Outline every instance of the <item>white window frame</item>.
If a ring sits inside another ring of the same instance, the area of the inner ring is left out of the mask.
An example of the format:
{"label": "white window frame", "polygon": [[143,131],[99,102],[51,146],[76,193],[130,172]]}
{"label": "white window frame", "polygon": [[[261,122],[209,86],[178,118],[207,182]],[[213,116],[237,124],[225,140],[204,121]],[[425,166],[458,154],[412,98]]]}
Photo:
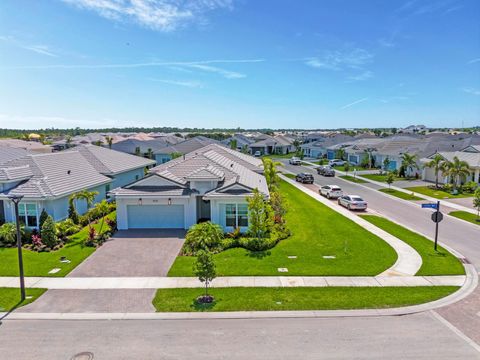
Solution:
{"label": "white window frame", "polygon": [[[39,220],[38,208],[36,203],[22,202],[18,203],[19,208],[19,217],[21,222],[28,228],[38,228]],[[34,225],[30,225],[27,220],[28,218],[27,205],[33,205],[35,208],[35,212],[36,222]],[[23,215],[20,213],[23,208],[24,215],[23,213]],[[15,219],[15,214],[14,217]]]}
{"label": "white window frame", "polygon": [[[225,206],[225,215],[224,213],[225,219],[225,226],[231,228],[238,228],[238,227],[242,228],[246,228],[249,226],[248,205],[243,203],[226,203]],[[245,226],[246,225],[239,226],[239,206],[247,206],[247,225]],[[227,207],[229,207],[230,206],[234,206],[235,214],[235,226],[228,225],[227,222]]]}

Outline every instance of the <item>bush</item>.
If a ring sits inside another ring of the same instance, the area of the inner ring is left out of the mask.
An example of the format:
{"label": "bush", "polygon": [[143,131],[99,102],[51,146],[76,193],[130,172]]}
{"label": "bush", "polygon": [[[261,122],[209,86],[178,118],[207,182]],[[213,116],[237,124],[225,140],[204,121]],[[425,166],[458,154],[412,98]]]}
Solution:
{"label": "bush", "polygon": [[117,223],[115,219],[106,218],[105,223],[109,226],[110,230],[112,233],[116,231],[117,231]]}
{"label": "bush", "polygon": [[79,215],[75,208],[74,201],[75,200],[71,199],[69,200],[68,217],[68,218],[72,220],[75,224],[79,224],[80,222]]}
{"label": "bush", "polygon": [[85,245],[88,246],[95,246],[97,235],[97,233],[94,227],[92,226],[91,225],[88,229],[88,235],[86,239],[85,240]]}
{"label": "bush", "polygon": [[442,191],[451,192],[453,189],[453,185],[451,184],[444,184],[442,189],[444,190]]}
{"label": "bush", "polygon": [[44,223],[48,217],[48,214],[44,208],[43,208],[39,218],[39,229],[41,229]]}
{"label": "bush", "polygon": [[57,243],[56,231],[56,227],[52,217],[48,216],[43,225],[41,229],[42,241],[47,247],[53,249]]}
{"label": "bush", "polygon": [[56,225],[57,235],[59,239],[63,242],[65,242],[69,236],[79,231],[80,230],[80,226],[76,225],[73,221],[73,220],[69,218],[65,220],[57,223]]}
{"label": "bush", "polygon": [[473,181],[470,181],[461,186],[461,190],[464,192],[470,193],[474,193],[478,185],[477,183]]}
{"label": "bush", "polygon": [[222,228],[218,225],[208,222],[202,222],[204,223],[197,224],[193,226],[188,230],[184,244],[182,248],[182,255],[195,256],[201,249],[213,253],[217,253],[223,250],[222,244],[224,237]]}
{"label": "bush", "polygon": [[[1,226],[0,227],[0,241],[3,245],[7,246],[11,246],[15,245],[17,239],[16,234],[16,224],[14,223],[6,223]],[[22,226],[21,230],[22,234],[24,232],[23,228]]]}

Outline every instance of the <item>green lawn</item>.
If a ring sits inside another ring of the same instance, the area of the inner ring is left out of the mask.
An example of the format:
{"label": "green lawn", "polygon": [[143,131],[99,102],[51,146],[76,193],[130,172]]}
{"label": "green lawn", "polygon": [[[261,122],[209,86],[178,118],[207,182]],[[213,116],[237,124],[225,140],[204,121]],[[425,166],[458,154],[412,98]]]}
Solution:
{"label": "green lawn", "polygon": [[367,181],[362,179],[357,176],[355,177],[348,175],[343,175],[338,177],[356,183],[367,183]]}
{"label": "green lawn", "polygon": [[[26,294],[27,298],[24,302],[20,303],[20,288],[0,288],[0,312],[7,312],[12,310],[18,307],[26,305],[34,301],[44,293],[47,289],[31,288],[26,289]],[[32,297],[29,300],[30,295]]]}
{"label": "green lawn", "polygon": [[435,275],[465,275],[464,268],[460,261],[452,254],[439,245],[435,253],[433,242],[421,235],[411,231],[385,218],[372,215],[363,215],[362,217],[376,226],[382,229],[408,244],[414,248],[419,253],[422,258],[423,263],[416,275],[420,276]]}
{"label": "green lawn", "polygon": [[[375,181],[382,182],[386,182],[387,175],[385,174],[364,174],[359,176]],[[414,178],[408,178],[395,176],[394,181],[411,181],[416,179]]]}
{"label": "green lawn", "polygon": [[[239,248],[227,250],[214,256],[217,268],[218,276],[255,275],[346,275],[376,275],[393,265],[398,255],[389,245],[379,238],[286,182],[281,180],[279,187],[290,207],[286,219],[292,235],[270,250],[263,252],[252,252]],[[193,276],[192,269],[194,257],[178,256],[170,271],[168,276]],[[288,268],[288,273],[279,273],[277,268]],[[326,259],[322,256],[335,256],[335,259]],[[295,259],[287,258],[295,255]]]}
{"label": "green lawn", "polygon": [[[83,246],[83,243],[88,235],[88,227],[84,227],[79,233],[75,234],[70,237],[71,241],[67,243],[64,247],[56,251],[46,252],[38,252],[27,250],[23,250],[24,267],[25,271],[25,276],[41,276],[62,277],[66,275],[71,271],[96,250],[95,248]],[[18,276],[18,260],[16,248],[0,248],[0,276]],[[60,268],[61,270],[53,275],[47,273],[54,268]],[[65,256],[71,263],[61,263],[60,258]],[[106,216],[114,220],[117,213],[113,212]],[[99,230],[100,224],[93,225]],[[108,229],[108,225],[104,224],[104,229]]]}
{"label": "green lawn", "polygon": [[448,214],[448,215],[453,216],[460,219],[470,222],[477,225],[480,225],[480,218],[475,214],[469,212],[463,211],[453,211]]}
{"label": "green lawn", "polygon": [[444,191],[440,189],[436,189],[425,186],[418,186],[416,187],[409,187],[404,189],[408,190],[413,191],[424,195],[439,199],[447,199],[464,198],[473,197],[473,194],[464,193],[460,194],[454,195],[448,192]]}
{"label": "green lawn", "polygon": [[396,197],[406,200],[416,201],[419,200],[424,200],[424,199],[411,194],[400,191],[393,189],[383,188],[378,190],[380,191]]}
{"label": "green lawn", "polygon": [[290,173],[287,173],[283,174],[283,175],[291,179],[295,179],[296,175]]}
{"label": "green lawn", "polygon": [[406,306],[429,302],[439,299],[457,291],[459,287],[451,286],[435,286],[429,287],[348,287],[292,288],[213,288],[208,291],[215,297],[214,303],[206,305],[199,305],[196,301],[197,296],[202,295],[202,289],[183,288],[175,289],[161,289],[157,291],[153,304],[158,312],[187,312],[210,311],[258,311],[293,310],[320,310],[353,309],[386,308]]}

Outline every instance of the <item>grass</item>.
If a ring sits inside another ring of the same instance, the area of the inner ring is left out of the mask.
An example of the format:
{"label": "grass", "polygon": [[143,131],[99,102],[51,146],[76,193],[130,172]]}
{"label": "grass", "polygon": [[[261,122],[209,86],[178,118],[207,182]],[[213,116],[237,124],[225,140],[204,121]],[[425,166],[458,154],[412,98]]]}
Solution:
{"label": "grass", "polygon": [[[61,277],[65,276],[96,250],[95,248],[84,246],[84,241],[88,235],[88,226],[70,237],[70,241],[57,251],[45,252],[37,252],[23,249],[23,258],[24,262],[25,276],[38,276]],[[18,276],[18,260],[16,248],[0,248],[0,276]],[[54,268],[60,268],[61,270],[53,275],[47,273]],[[60,257],[66,257],[71,263],[60,263]],[[117,213],[113,212],[106,216],[114,220]],[[100,223],[94,225],[97,231],[100,229]],[[104,230],[108,229],[108,225],[104,223]]]}
{"label": "grass", "polygon": [[445,199],[466,198],[474,196],[472,195],[474,194],[463,193],[455,195],[452,194],[446,191],[444,191],[440,189],[431,188],[426,186],[419,186],[415,187],[409,187],[404,189],[408,190],[413,191],[424,195],[439,199]]}
{"label": "grass", "polygon": [[[387,175],[385,174],[363,174],[359,176],[375,181],[382,182],[386,182]],[[416,179],[414,178],[408,178],[395,176],[394,181],[411,181]]]}
{"label": "grass", "polygon": [[399,307],[429,302],[442,298],[458,290],[456,286],[434,286],[430,287],[330,287],[308,288],[304,287],[288,288],[213,288],[208,291],[216,300],[211,304],[197,304],[196,297],[203,294],[202,289],[196,288],[161,289],[157,291],[153,304],[158,312],[245,311],[311,310],[362,309]]}
{"label": "grass", "polygon": [[295,179],[296,175],[290,173],[287,173],[283,174],[283,175],[291,179]]}
{"label": "grass", "polygon": [[362,217],[366,220],[408,244],[414,248],[419,253],[422,258],[422,265],[416,275],[420,276],[439,275],[465,275],[464,268],[458,258],[445,249],[439,246],[435,252],[433,242],[421,235],[405,228],[385,218],[372,215],[363,215]]}
{"label": "grass", "polygon": [[480,218],[475,214],[469,212],[463,211],[453,211],[448,214],[448,215],[453,216],[460,219],[467,221],[480,226]]}
{"label": "grass", "polygon": [[293,153],[285,154],[278,154],[262,155],[261,158],[281,159],[289,159],[293,157],[298,157],[294,151]]}
{"label": "grass", "polygon": [[378,190],[382,192],[405,200],[416,201],[420,200],[424,200],[424,199],[411,194],[400,191],[393,189],[383,188]]}
{"label": "grass", "polygon": [[28,304],[34,301],[44,293],[47,289],[33,288],[26,288],[26,296],[32,298],[28,298],[22,302],[20,302],[20,288],[0,288],[0,312],[8,312],[17,308]]}
{"label": "grass", "polygon": [[356,183],[367,183],[367,181],[362,179],[357,176],[358,177],[354,177],[349,175],[343,175],[338,177]]}
{"label": "grass", "polygon": [[[251,252],[241,248],[229,249],[214,256],[218,276],[229,276],[244,275],[248,276],[263,275],[342,275],[346,276],[365,275],[376,275],[388,268],[396,261],[397,253],[384,241],[338,213],[322,204],[285,181],[280,181],[279,188],[288,204],[289,210],[286,216],[286,221],[292,233],[290,237],[282,241],[270,250],[262,252]],[[169,272],[169,276],[193,276],[192,268],[195,257],[178,256]],[[289,273],[279,273],[277,268],[287,268]],[[335,259],[326,259],[322,256],[335,256]],[[298,256],[294,259],[288,258],[288,256]]]}

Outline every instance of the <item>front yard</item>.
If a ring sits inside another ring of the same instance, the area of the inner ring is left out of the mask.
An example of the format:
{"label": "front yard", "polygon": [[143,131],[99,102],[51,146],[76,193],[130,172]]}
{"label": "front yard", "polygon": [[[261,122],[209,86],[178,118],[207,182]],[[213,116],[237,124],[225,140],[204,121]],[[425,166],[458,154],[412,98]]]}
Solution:
{"label": "front yard", "polygon": [[[88,235],[88,225],[79,232],[71,236],[69,241],[60,249],[56,251],[44,252],[38,252],[24,249],[23,253],[25,276],[44,276],[61,277],[65,276],[96,250],[94,247],[88,247],[83,244]],[[0,276],[18,276],[18,257],[16,248],[0,248]],[[105,217],[115,219],[117,213],[113,212]],[[61,257],[65,257],[71,262],[67,263],[59,261]],[[48,273],[55,268],[59,268],[60,271],[53,274]],[[98,232],[100,225],[100,221],[94,227]],[[108,229],[108,225],[104,223],[104,230]]]}
{"label": "front yard", "polygon": [[418,186],[416,187],[411,187],[405,188],[405,189],[438,199],[447,199],[464,198],[473,197],[473,194],[467,193],[460,193],[456,195],[451,194],[450,192],[444,191],[441,189],[436,189],[431,187],[425,186]]}
{"label": "front yard", "polygon": [[[230,249],[214,255],[218,276],[292,275],[336,275],[340,276],[371,275],[377,275],[396,263],[397,253],[384,241],[286,182],[280,181],[280,190],[288,204],[289,210],[286,217],[287,223],[292,233],[290,237],[282,241],[272,249],[262,252],[253,252],[238,248]],[[193,276],[192,268],[195,258],[191,256],[178,256],[169,272],[168,276]],[[279,268],[286,268],[289,272],[279,272]]]}
{"label": "front yard", "polygon": [[216,298],[212,304],[201,305],[196,302],[196,297],[202,294],[202,289],[189,288],[169,289],[161,289],[157,291],[153,304],[158,312],[184,312],[207,311],[269,311],[292,310],[323,310],[389,308],[413,305],[433,301],[446,296],[459,289],[454,286],[434,286],[430,287],[342,287],[302,288],[212,288],[208,292]]}
{"label": "front yard", "polygon": [[26,305],[34,301],[42,295],[47,289],[33,288],[26,288],[26,294],[27,298],[24,302],[20,302],[20,288],[0,288],[0,312],[7,312],[19,307]]}
{"label": "front yard", "polygon": [[381,188],[383,189],[379,189],[379,191],[383,192],[390,195],[406,200],[415,201],[424,200],[424,199],[408,193],[403,192],[398,190],[385,188]]}
{"label": "front yard", "polygon": [[[387,175],[388,174],[364,174],[359,176],[375,181],[382,182],[386,183]],[[410,178],[395,176],[394,181],[410,181],[417,180],[414,178]]]}

